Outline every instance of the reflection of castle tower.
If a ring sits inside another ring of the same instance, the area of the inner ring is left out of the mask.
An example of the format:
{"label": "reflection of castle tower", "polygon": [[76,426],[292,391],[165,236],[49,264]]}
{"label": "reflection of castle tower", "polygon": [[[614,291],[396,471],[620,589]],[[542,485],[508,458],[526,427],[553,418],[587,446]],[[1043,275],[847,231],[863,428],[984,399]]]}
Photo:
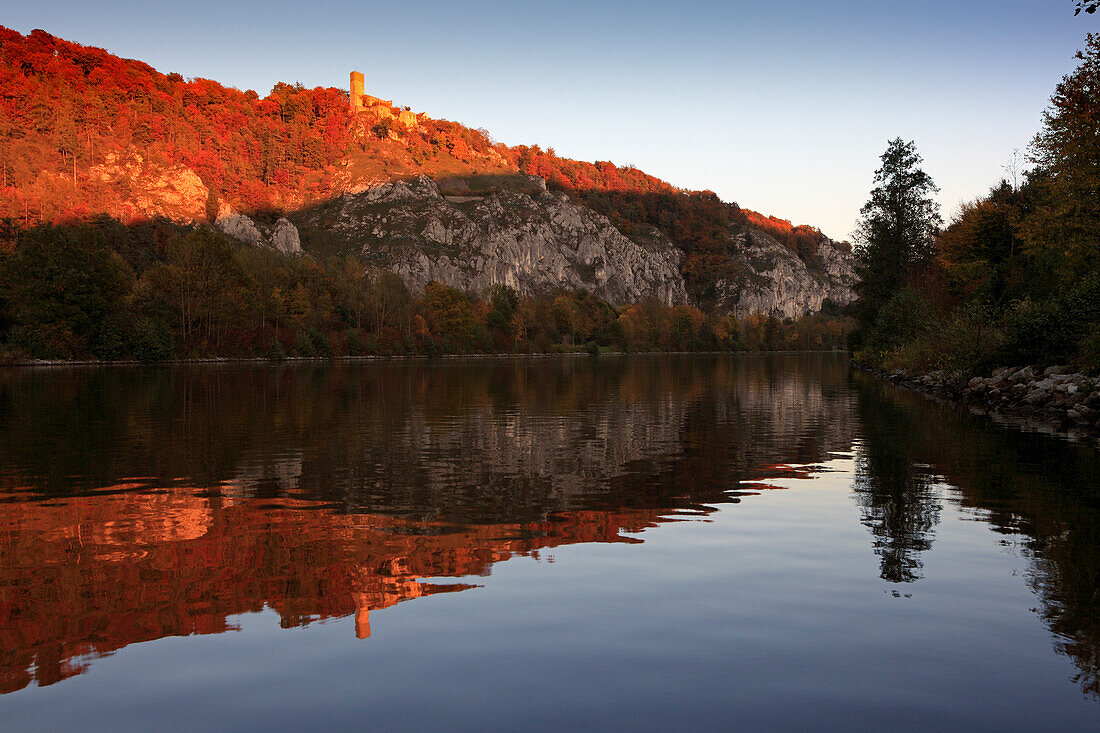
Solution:
{"label": "reflection of castle tower", "polygon": [[363,104],[364,88],[364,76],[361,72],[355,71],[350,72],[350,109],[353,114],[362,110],[364,106]]}
{"label": "reflection of castle tower", "polygon": [[362,639],[369,638],[371,634],[369,615],[370,610],[369,606],[361,606],[356,609],[354,616],[355,628],[355,634],[358,639]]}

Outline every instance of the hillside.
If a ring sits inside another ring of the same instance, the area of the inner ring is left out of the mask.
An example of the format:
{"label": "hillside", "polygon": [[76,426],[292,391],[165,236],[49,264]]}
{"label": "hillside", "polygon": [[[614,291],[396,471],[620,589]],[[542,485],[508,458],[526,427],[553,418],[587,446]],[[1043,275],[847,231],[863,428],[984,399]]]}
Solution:
{"label": "hillside", "polygon": [[[399,275],[424,323],[417,335],[410,311],[384,340],[389,351],[431,351],[433,343],[461,344],[459,350],[567,346],[581,339],[636,348],[739,343],[725,317],[796,318],[853,300],[851,248],[828,240],[818,230],[741,209],[709,192],[684,191],[632,167],[561,159],[552,148],[495,144],[486,132],[418,113],[358,91],[277,84],[268,96],[168,73],[36,30],[25,36],[0,26],[0,244],[10,256],[0,262],[0,338],[29,354],[118,356],[174,353],[301,353],[361,350],[362,309],[387,269]],[[470,295],[469,317],[484,324],[480,337],[464,325],[461,338],[451,339],[454,322],[432,321],[428,284],[434,281]],[[509,313],[531,305],[526,327],[488,326],[492,287],[511,288]],[[284,282],[269,293],[263,279],[274,264],[232,250],[241,245],[309,258],[314,264],[277,263]],[[71,268],[90,268],[105,279],[89,287],[113,305],[91,305],[71,293]],[[590,313],[583,328],[559,313],[553,323],[541,308],[562,294],[575,299],[574,311]],[[218,296],[189,279],[204,271],[198,255],[215,257],[227,270],[213,277]],[[790,344],[796,331],[782,333],[760,320],[753,344]],[[637,322],[616,323],[633,306],[653,298],[667,311],[641,310]],[[682,307],[690,324],[671,336],[673,307]],[[210,224],[229,240],[214,242]],[[310,307],[290,304],[309,293]],[[834,328],[824,340],[837,344]]]}

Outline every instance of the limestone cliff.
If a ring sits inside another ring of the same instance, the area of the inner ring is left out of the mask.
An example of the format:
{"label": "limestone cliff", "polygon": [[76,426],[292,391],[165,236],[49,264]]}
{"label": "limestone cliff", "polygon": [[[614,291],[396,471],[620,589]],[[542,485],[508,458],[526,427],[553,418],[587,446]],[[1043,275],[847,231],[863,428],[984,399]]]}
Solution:
{"label": "limestone cliff", "polygon": [[256,247],[268,247],[287,254],[302,254],[298,230],[287,218],[279,217],[272,227],[262,227],[247,216],[228,209],[219,214],[214,226],[225,234],[246,244]]}
{"label": "limestone cliff", "polygon": [[305,216],[302,231],[316,235],[319,230],[342,241],[358,243],[364,259],[399,273],[413,291],[420,291],[432,279],[468,291],[478,291],[495,284],[508,285],[523,293],[552,291],[557,288],[589,291],[614,304],[630,303],[652,296],[671,304],[690,300],[679,267],[681,252],[666,238],[657,236],[649,246],[628,239],[603,216],[570,200],[566,195],[549,193],[541,179],[530,180],[528,191],[499,189],[484,195],[444,197],[432,180],[422,177],[410,182],[388,182],[345,194],[335,206]]}
{"label": "limestone cliff", "polygon": [[[125,220],[161,217],[187,222],[199,221],[205,217],[208,190],[194,170],[181,165],[167,166],[148,161],[139,153],[133,151],[125,155],[109,153],[101,164],[91,166],[85,176],[86,196],[95,199],[103,198],[113,203],[104,207],[106,212]],[[104,193],[113,187],[124,192],[114,196]]]}
{"label": "limestone cliff", "polygon": [[738,277],[718,281],[717,288],[719,307],[740,317],[761,313],[782,318],[799,316],[820,310],[826,298],[839,306],[847,304],[856,298],[853,287],[857,280],[854,269],[854,258],[848,246],[824,238],[815,253],[805,261],[767,233],[748,228],[736,235],[739,244],[735,258],[739,272]]}
{"label": "limestone cliff", "polygon": [[[668,237],[654,228],[628,238],[605,217],[559,193],[550,193],[540,177],[521,177],[520,183],[479,191],[461,191],[464,195],[443,195],[433,180],[424,176],[410,181],[374,181],[347,187],[343,196],[331,203],[296,215],[307,250],[321,243],[344,254],[359,253],[370,265],[398,272],[412,290],[419,292],[432,279],[463,290],[478,292],[494,284],[507,284],[523,294],[561,289],[589,291],[614,304],[627,304],[652,296],[670,304],[694,304],[679,268],[683,254]],[[739,224],[733,232],[735,275],[716,282],[717,307],[741,317],[759,313],[785,318],[818,311],[826,299],[841,305],[853,301],[855,276],[850,248],[823,238],[816,251],[804,260],[763,230]]]}

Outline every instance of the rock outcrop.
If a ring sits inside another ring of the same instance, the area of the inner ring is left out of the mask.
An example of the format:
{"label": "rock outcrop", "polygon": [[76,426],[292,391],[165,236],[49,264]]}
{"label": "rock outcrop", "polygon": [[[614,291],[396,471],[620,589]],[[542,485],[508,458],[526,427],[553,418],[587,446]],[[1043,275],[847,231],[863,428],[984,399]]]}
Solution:
{"label": "rock outcrop", "polygon": [[277,250],[286,254],[301,254],[302,252],[298,230],[290,221],[281,216],[276,222],[272,230],[270,237],[271,245]]}
{"label": "rock outcrop", "polygon": [[193,222],[205,219],[208,190],[200,178],[193,170],[180,165],[166,166],[147,161],[142,155],[134,152],[127,155],[108,154],[102,164],[91,166],[86,173],[89,184],[101,186],[124,185],[128,194],[118,210],[111,212],[125,219],[163,217],[180,221]]}
{"label": "rock outcrop", "polygon": [[823,238],[809,264],[768,234],[754,229],[748,229],[738,235],[740,246],[735,257],[739,272],[737,277],[719,281],[717,286],[719,306],[740,318],[760,313],[781,318],[800,316],[820,310],[826,299],[843,306],[855,300],[854,286],[857,280],[854,269],[854,258],[847,247]]}
{"label": "rock outcrop", "polygon": [[218,217],[214,226],[228,236],[251,246],[264,246],[266,241],[253,221],[247,216],[234,212],[228,212]]}
{"label": "rock outcrop", "polygon": [[[999,369],[989,378],[973,377],[958,395],[969,403],[1003,411],[1009,411],[1078,426],[1100,426],[1100,387],[1096,380],[1080,373],[1073,373],[1067,367],[1049,367],[1042,371],[1034,367]],[[937,375],[925,375],[927,379]]]}
{"label": "rock outcrop", "polygon": [[263,231],[260,226],[249,217],[231,210],[225,210],[216,220],[215,227],[228,236],[254,247],[268,247],[287,254],[299,255],[303,253],[297,228],[286,218],[280,217],[268,231]]}
{"label": "rock outcrop", "polygon": [[369,261],[399,273],[413,291],[421,291],[429,281],[436,280],[466,291],[479,291],[494,284],[508,285],[523,293],[552,291],[557,288],[585,290],[618,305],[654,296],[669,304],[690,301],[679,267],[681,254],[669,239],[656,235],[651,246],[642,245],[624,236],[607,218],[570,200],[566,195],[549,193],[541,179],[533,179],[531,191],[495,190],[488,195],[444,197],[430,178],[422,177],[410,182],[387,182],[343,197],[332,220],[311,222],[353,241],[360,241],[362,254]]}

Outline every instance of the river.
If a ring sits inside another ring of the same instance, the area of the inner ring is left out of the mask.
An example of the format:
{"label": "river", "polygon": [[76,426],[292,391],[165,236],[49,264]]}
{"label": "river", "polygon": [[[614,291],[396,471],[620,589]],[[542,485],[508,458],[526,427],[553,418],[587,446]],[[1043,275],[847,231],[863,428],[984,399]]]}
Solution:
{"label": "river", "polygon": [[763,356],[650,356],[2,370],[0,374],[0,715],[4,730],[231,729],[701,729],[1080,730],[1100,728],[1100,454],[1091,446],[1002,426],[852,371],[842,353]]}

